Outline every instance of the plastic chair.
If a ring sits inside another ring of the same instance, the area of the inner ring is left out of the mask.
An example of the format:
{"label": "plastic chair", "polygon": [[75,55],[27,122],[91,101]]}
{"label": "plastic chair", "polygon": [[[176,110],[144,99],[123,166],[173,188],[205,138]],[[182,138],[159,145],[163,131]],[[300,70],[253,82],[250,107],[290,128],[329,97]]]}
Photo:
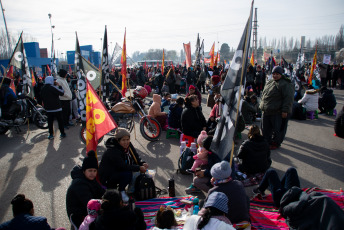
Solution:
{"label": "plastic chair", "polygon": [[171,138],[175,138],[179,139],[180,138],[180,134],[178,130],[170,127],[167,127],[166,138],[167,139],[171,137]]}
{"label": "plastic chair", "polygon": [[314,118],[318,119],[318,111],[316,110],[314,111],[307,111],[307,118],[313,120]]}
{"label": "plastic chair", "polygon": [[337,114],[337,113],[336,109],[334,109],[326,111],[326,115],[332,116],[336,116]]}
{"label": "plastic chair", "polygon": [[191,143],[194,142],[195,142],[195,138],[191,136],[188,136],[184,134],[182,134],[180,142],[185,141],[186,141],[186,145],[187,147],[191,147]]}

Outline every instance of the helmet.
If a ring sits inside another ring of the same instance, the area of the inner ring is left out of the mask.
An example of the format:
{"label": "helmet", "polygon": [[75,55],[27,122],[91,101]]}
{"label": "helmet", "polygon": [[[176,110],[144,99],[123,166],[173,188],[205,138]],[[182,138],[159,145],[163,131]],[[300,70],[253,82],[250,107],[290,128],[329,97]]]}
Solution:
{"label": "helmet", "polygon": [[137,86],[133,93],[134,95],[134,97],[138,97],[142,99],[144,99],[148,94],[147,90],[143,87],[141,86]]}

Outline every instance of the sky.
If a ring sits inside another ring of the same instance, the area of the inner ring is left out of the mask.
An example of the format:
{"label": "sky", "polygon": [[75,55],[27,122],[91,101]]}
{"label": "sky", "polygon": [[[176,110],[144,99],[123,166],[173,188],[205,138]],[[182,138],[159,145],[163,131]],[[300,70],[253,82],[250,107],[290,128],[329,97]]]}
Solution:
{"label": "sky", "polygon": [[[80,45],[93,45],[94,51],[100,51],[104,34],[105,25],[107,24],[109,52],[113,52],[116,42],[122,47],[125,28],[127,33],[127,52],[130,56],[134,51],[146,52],[150,49],[163,49],[180,51],[183,47],[183,43],[191,42],[191,51],[194,53],[197,34],[204,40],[206,52],[210,50],[212,43],[216,43],[215,50],[219,49],[222,43],[226,43],[231,47],[236,48],[238,44],[250,12],[252,0],[174,0],[170,1],[148,0],[99,0],[95,1],[77,0],[1,0],[4,9],[9,32],[15,36],[19,36],[20,31],[35,38],[42,48],[51,49],[51,29],[48,14],[52,14],[51,23],[55,26],[53,30],[55,45],[55,50],[60,54],[70,50],[75,50],[75,31],[77,31]],[[306,40],[318,38],[324,35],[336,35],[344,21],[344,0],[314,0],[310,1],[292,0],[256,0],[253,7],[257,9],[258,31],[258,42],[261,37],[266,37],[268,40],[284,36],[288,38],[293,37],[298,39],[302,36],[306,36]],[[5,28],[4,21],[0,19],[0,30]]]}

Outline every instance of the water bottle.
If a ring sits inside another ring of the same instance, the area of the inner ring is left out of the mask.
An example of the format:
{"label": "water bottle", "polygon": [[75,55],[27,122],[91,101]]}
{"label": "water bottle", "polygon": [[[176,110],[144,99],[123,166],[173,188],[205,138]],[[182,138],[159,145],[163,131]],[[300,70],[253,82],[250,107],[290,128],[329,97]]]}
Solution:
{"label": "water bottle", "polygon": [[170,178],[168,182],[169,182],[169,188],[168,186],[169,193],[169,197],[175,197],[175,182],[173,178]]}
{"label": "water bottle", "polygon": [[130,196],[128,205],[130,209],[130,210],[134,211],[135,207],[135,200],[131,197]]}
{"label": "water bottle", "polygon": [[197,215],[199,211],[199,206],[197,205],[195,205],[193,211],[193,215]]}
{"label": "water bottle", "polygon": [[197,150],[196,143],[194,142],[191,143],[191,147],[190,150],[195,154],[193,155],[197,154]]}
{"label": "water bottle", "polygon": [[186,142],[184,141],[182,141],[180,147],[180,153],[181,155],[186,147]]}

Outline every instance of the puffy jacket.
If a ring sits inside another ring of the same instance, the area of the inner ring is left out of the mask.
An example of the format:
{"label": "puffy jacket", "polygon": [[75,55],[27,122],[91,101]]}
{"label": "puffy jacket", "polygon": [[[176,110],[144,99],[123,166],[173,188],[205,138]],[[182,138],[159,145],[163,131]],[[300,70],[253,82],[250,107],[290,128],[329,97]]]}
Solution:
{"label": "puffy jacket", "polygon": [[203,129],[203,127],[206,127],[206,121],[204,116],[202,112],[199,107],[195,108],[191,106],[184,108],[181,118],[182,128],[184,134],[192,137],[197,138]]}
{"label": "puffy jacket", "polygon": [[307,90],[304,95],[298,102],[298,103],[303,104],[303,107],[308,111],[314,111],[318,109],[318,103],[319,95],[317,91],[315,90]]}
{"label": "puffy jacket", "polygon": [[325,89],[327,90],[322,91],[319,100],[319,108],[322,110],[327,111],[325,110],[330,110],[334,109],[337,103],[336,104],[336,99],[333,93],[333,90],[331,89]]}
{"label": "puffy jacket", "polygon": [[267,142],[264,138],[263,136],[258,136],[247,140],[242,143],[239,149],[238,156],[238,158],[242,159],[242,170],[247,173],[253,174],[257,173],[264,172],[271,166],[272,161],[271,161],[269,144]]}
{"label": "puffy jacket", "polygon": [[70,217],[73,213],[72,219],[75,225],[80,226],[84,219],[84,217],[88,215],[87,210],[87,204],[89,200],[94,199],[101,199],[101,198],[105,191],[104,190],[99,183],[95,180],[89,181],[84,175],[81,166],[75,165],[71,172],[72,181],[67,191],[66,198],[66,205],[68,217]]}
{"label": "puffy jacket", "polygon": [[0,229],[3,230],[14,230],[18,229],[33,230],[51,230],[46,218],[44,217],[38,216],[34,216],[27,214],[20,214],[15,217],[11,220],[4,223],[0,225]]}
{"label": "puffy jacket", "polygon": [[260,108],[264,114],[269,115],[273,115],[278,114],[283,112],[290,113],[292,112],[292,108],[294,97],[294,87],[289,79],[284,76],[280,80],[274,81],[276,80],[271,80],[267,82],[264,88],[262,95],[262,99],[260,104]]}
{"label": "puffy jacket", "polygon": [[64,91],[60,85],[59,87],[53,86],[53,78],[51,77],[47,77],[45,81],[46,83],[43,87],[41,91],[41,97],[43,102],[44,108],[45,108],[47,112],[51,112],[62,111],[61,104],[59,99],[59,95],[60,96],[64,95]]}
{"label": "puffy jacket", "polygon": [[183,109],[184,108],[178,105],[179,104],[174,103],[169,106],[168,121],[168,125],[173,128],[181,128],[181,117]]}
{"label": "puffy jacket", "polygon": [[153,117],[154,118],[156,118],[158,116],[164,115],[167,113],[161,112],[161,99],[160,95],[156,94],[153,94],[153,102],[149,109],[148,114],[149,115]]}

